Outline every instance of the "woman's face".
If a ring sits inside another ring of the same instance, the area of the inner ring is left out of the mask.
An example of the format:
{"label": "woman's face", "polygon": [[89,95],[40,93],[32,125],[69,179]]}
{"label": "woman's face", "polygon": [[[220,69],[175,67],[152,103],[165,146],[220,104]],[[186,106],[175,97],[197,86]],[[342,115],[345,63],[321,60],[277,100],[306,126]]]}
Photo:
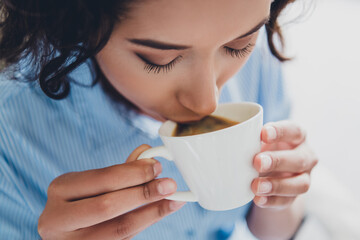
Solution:
{"label": "woman's face", "polygon": [[151,0],[138,2],[132,7],[127,19],[116,25],[108,43],[97,55],[97,61],[108,80],[118,92],[139,108],[141,112],[161,121],[169,119],[179,122],[194,121],[212,113],[216,108],[221,89],[228,79],[238,71],[247,60],[255,44],[258,34],[258,29],[266,23],[270,12],[270,0],[178,0]]}

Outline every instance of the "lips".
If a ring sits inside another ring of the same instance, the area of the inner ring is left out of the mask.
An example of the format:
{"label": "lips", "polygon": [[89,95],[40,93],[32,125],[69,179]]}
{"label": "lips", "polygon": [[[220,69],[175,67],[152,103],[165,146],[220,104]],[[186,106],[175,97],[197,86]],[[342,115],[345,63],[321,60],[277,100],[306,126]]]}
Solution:
{"label": "lips", "polygon": [[195,115],[197,116],[191,115],[184,117],[184,115],[182,115],[181,118],[170,118],[168,119],[179,123],[188,123],[198,121],[205,117],[206,116]]}

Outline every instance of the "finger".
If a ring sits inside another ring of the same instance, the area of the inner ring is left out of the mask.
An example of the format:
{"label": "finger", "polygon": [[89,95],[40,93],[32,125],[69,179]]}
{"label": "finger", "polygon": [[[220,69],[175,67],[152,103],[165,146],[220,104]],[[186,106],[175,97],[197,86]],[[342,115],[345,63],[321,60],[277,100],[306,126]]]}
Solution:
{"label": "finger", "polygon": [[160,201],[146,205],[126,214],[113,219],[88,228],[83,229],[79,230],[74,234],[73,238],[84,239],[90,239],[88,240],[97,239],[130,239],[140,232],[144,230],[148,227],[157,222],[163,218],[176,211],[180,209],[185,203],[166,200],[162,200]]}
{"label": "finger", "polygon": [[261,146],[261,148],[260,152],[271,151],[287,150],[294,149],[294,146],[285,142],[277,142],[268,144],[263,142]]}
{"label": "finger", "polygon": [[254,200],[253,201],[256,205],[262,208],[266,208],[281,209],[289,207],[294,201],[297,198],[295,197],[289,197],[267,196],[269,197],[261,196],[255,196]]}
{"label": "finger", "polygon": [[306,137],[305,131],[296,124],[290,121],[281,121],[279,122],[269,123],[265,125],[264,126],[261,133],[261,137],[262,141],[266,143],[285,142],[294,146],[298,146],[299,145],[305,141]]}
{"label": "finger", "polygon": [[265,152],[255,155],[253,163],[254,167],[259,173],[278,172],[284,172],[299,173],[308,171],[312,169],[318,162],[317,156],[315,154],[310,148],[306,146],[291,150]]}
{"label": "finger", "polygon": [[286,178],[277,178],[263,177],[257,178],[252,182],[251,187],[255,195],[264,196],[285,196],[287,197],[292,196],[296,196],[303,193],[307,192],[310,186],[310,175],[307,173],[303,173],[298,175]]}
{"label": "finger", "polygon": [[152,146],[145,144],[143,144],[141,145],[134,150],[129,156],[126,161],[127,162],[131,162],[137,160],[137,159],[140,155],[142,153],[146,150],[150,149],[151,147]]}
{"label": "finger", "polygon": [[100,223],[121,215],[142,205],[157,201],[169,196],[175,192],[177,187],[175,181],[167,178],[153,180],[149,183],[139,186],[112,192],[95,197],[84,199],[69,203],[65,209],[59,209],[57,220],[63,224],[67,224],[65,231],[71,231]]}
{"label": "finger", "polygon": [[48,191],[48,197],[52,199],[52,196],[59,197],[65,200],[74,200],[101,194],[126,188],[139,185],[150,181],[158,176],[162,170],[161,164],[157,160],[151,159],[142,159],[140,160],[99,169],[89,170],[82,172],[73,172],[65,174],[55,179],[50,185]]}
{"label": "finger", "polygon": [[[145,206],[127,214],[121,218],[121,222],[129,222],[134,224],[131,224],[132,230],[130,230],[132,236],[134,236],[160,220],[168,215],[177,211],[183,207],[187,203],[185,202],[163,200],[164,203],[155,203],[151,204],[150,209],[146,206]],[[121,224],[117,223],[117,229],[119,229],[119,225]],[[127,230],[123,228],[123,232],[127,233],[126,232]]]}

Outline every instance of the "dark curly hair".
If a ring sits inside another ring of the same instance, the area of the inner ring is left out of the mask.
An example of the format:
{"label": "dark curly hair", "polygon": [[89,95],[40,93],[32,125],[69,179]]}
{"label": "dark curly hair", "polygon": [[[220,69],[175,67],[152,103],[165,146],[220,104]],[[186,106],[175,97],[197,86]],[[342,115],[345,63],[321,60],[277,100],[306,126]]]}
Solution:
{"label": "dark curly hair", "polygon": [[[32,81],[38,79],[40,86],[46,95],[54,99],[64,99],[70,91],[69,79],[65,76],[89,58],[94,64],[97,74],[96,81],[104,77],[94,57],[105,45],[109,39],[115,23],[126,18],[126,14],[134,0],[108,0],[104,1],[94,0],[64,0],[60,1],[40,0],[0,0],[0,68],[4,69],[14,65],[23,59],[29,59],[32,69]],[[275,0],[271,6],[270,21],[266,24],[266,28],[269,47],[273,55],[281,61],[288,61],[274,43],[276,36],[280,41],[282,47],[284,43],[282,32],[277,20],[279,15],[286,6],[295,0]],[[111,91],[111,87],[107,83],[106,87]],[[12,73],[17,71],[13,68]]]}

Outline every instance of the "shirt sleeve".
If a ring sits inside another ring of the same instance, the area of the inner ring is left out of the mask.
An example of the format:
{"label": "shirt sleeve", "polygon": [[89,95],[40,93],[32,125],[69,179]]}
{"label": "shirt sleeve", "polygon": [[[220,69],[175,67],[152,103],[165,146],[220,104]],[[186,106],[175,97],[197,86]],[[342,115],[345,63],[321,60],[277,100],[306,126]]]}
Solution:
{"label": "shirt sleeve", "polygon": [[37,218],[30,209],[26,202],[19,192],[16,187],[4,173],[3,168],[1,168],[5,161],[4,157],[0,156],[0,213],[0,233],[1,239],[10,239],[14,240],[19,239],[40,239],[37,230]]}

